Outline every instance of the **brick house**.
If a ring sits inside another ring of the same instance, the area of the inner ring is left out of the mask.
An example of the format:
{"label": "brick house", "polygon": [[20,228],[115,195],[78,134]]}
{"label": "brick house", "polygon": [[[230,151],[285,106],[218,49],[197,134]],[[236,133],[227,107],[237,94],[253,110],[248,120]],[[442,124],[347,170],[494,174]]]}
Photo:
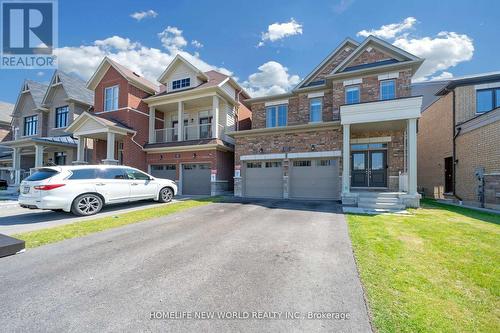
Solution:
{"label": "brick house", "polygon": [[[179,194],[208,194],[215,195],[232,190],[232,175],[234,156],[234,140],[225,134],[245,127],[250,117],[250,112],[238,100],[249,97],[232,78],[216,71],[203,72],[191,64],[178,54],[165,70],[158,80],[159,84],[151,82],[112,60],[106,57],[87,84],[88,88],[95,91],[94,112],[85,112],[66,130],[79,138],[92,139],[94,144],[92,163],[123,164],[135,167],[159,177],[173,179],[179,184]],[[83,153],[83,146],[78,145],[78,163],[86,163]]]}
{"label": "brick house", "polygon": [[367,190],[393,192],[400,206],[418,206],[417,180],[416,121],[420,116],[422,96],[411,96],[411,78],[424,61],[371,35],[361,43],[349,39],[345,40],[289,93],[249,99],[243,102],[252,110],[252,129],[230,133],[236,139],[234,192],[236,196],[253,197],[322,199],[339,199],[348,204],[361,204],[360,199]]}
{"label": "brick house", "polygon": [[430,100],[423,107],[422,115],[419,121],[418,138],[419,187],[426,196],[441,199],[449,198],[462,201],[467,204],[500,209],[500,72],[487,74],[475,75],[443,82],[438,82],[414,85],[413,92],[425,95],[423,100]]}

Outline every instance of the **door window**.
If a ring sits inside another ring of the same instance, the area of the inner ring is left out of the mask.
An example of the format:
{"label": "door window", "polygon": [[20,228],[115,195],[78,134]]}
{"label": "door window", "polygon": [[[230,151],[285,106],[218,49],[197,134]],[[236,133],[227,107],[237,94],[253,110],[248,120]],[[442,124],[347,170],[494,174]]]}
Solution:
{"label": "door window", "polygon": [[103,179],[126,179],[126,176],[123,168],[104,168],[98,170],[98,178]]}
{"label": "door window", "polygon": [[384,153],[382,152],[372,152],[371,155],[371,170],[383,170],[384,168]]}
{"label": "door window", "polygon": [[137,180],[150,180],[150,178],[148,175],[137,170],[131,169],[125,169],[126,174],[128,179]]}
{"label": "door window", "polygon": [[212,117],[204,117],[199,119],[200,129],[200,138],[203,139],[209,138],[212,136],[211,131],[211,127]]}
{"label": "door window", "polygon": [[294,161],[293,164],[294,167],[310,167],[311,165],[311,160],[297,160],[299,161]]}
{"label": "door window", "polygon": [[363,153],[354,153],[353,155],[352,153],[353,159],[353,170],[364,170],[366,169],[365,162],[365,154]]}

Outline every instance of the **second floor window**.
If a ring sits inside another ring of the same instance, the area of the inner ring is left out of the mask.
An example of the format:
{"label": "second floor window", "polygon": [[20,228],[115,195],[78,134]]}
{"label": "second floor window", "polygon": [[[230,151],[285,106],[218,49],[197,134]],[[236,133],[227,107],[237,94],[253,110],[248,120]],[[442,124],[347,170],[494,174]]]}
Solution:
{"label": "second floor window", "polygon": [[380,100],[385,100],[392,99],[396,98],[396,87],[395,80],[385,80],[380,82]]}
{"label": "second floor window", "polygon": [[345,103],[348,104],[352,104],[359,103],[360,101],[360,87],[358,86],[349,86],[345,88]]}
{"label": "second floor window", "polygon": [[183,78],[185,79],[181,79],[172,81],[172,90],[180,89],[182,88],[189,87],[190,85],[190,78]]}
{"label": "second floor window", "polygon": [[109,87],[105,88],[104,95],[104,111],[108,111],[117,110],[118,108],[119,87],[117,86],[112,86],[114,87]]}
{"label": "second floor window", "polygon": [[500,107],[500,88],[493,88],[495,89],[476,90],[476,113],[482,113],[490,111],[496,108]]}
{"label": "second floor window", "polygon": [[310,99],[310,122],[321,122],[322,120],[322,98],[312,98],[314,99]]}
{"label": "second floor window", "polygon": [[62,106],[64,107],[60,107],[56,108],[55,113],[55,127],[58,128],[63,128],[67,126],[68,124],[68,118],[69,110],[68,106]]}
{"label": "second floor window", "polygon": [[38,116],[36,115],[32,115],[34,116],[29,116],[24,118],[24,136],[30,136],[35,135],[37,134],[38,120]]}
{"label": "second floor window", "polygon": [[279,105],[275,106],[270,106],[266,108],[266,127],[270,128],[275,127],[279,127],[288,125],[287,124],[287,114],[288,106],[286,105]]}

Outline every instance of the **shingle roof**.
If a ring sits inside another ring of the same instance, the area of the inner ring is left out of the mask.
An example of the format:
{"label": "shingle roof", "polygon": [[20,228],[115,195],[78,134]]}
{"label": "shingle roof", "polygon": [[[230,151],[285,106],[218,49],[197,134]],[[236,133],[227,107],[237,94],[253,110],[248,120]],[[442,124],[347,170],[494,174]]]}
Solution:
{"label": "shingle roof", "polygon": [[[218,85],[229,77],[229,76],[226,75],[214,70],[211,70],[203,73],[209,77],[208,81],[204,82],[197,86],[189,89],[185,89],[181,90],[182,91],[193,90],[204,88],[217,86]],[[176,93],[181,91],[179,91],[162,91],[162,92],[154,96],[160,96],[172,94]]]}
{"label": "shingle roof", "polygon": [[99,118],[100,122],[101,121],[107,125],[121,127],[125,129],[132,130],[134,129],[124,124],[118,120],[111,118],[113,119],[107,119],[98,115],[93,115],[94,117]]}
{"label": "shingle roof", "polygon": [[55,143],[58,144],[77,145],[78,141],[78,140],[68,135],[67,135],[62,136],[46,137],[35,138],[31,139],[34,141],[43,142]]}
{"label": "shingle roof", "polygon": [[47,90],[48,86],[47,84],[42,83],[35,81],[30,80],[26,80],[26,83],[28,86],[36,107],[41,107],[43,99]]}
{"label": "shingle roof", "polygon": [[423,96],[421,111],[423,112],[425,110],[440,98],[440,96],[436,96],[436,93],[446,86],[450,81],[431,81],[429,82],[415,83],[411,85],[411,96]]}
{"label": "shingle roof", "polygon": [[123,75],[127,76],[130,80],[135,81],[150,88],[151,89],[157,91],[159,90],[159,86],[156,84],[139,75],[126,67],[109,58],[107,59],[122,72]]}
{"label": "shingle roof", "polygon": [[3,102],[0,101],[0,121],[10,123],[11,121],[11,117],[14,107],[14,105],[9,103]]}
{"label": "shingle roof", "polygon": [[65,91],[69,98],[89,105],[94,105],[94,92],[86,88],[86,82],[79,78],[68,74],[58,70],[56,73],[61,81],[65,90]]}

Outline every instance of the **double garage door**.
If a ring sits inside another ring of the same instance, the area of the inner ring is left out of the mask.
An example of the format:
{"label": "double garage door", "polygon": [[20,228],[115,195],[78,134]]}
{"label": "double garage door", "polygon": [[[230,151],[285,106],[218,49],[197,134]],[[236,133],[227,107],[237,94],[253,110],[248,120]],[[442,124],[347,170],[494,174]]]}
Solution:
{"label": "double garage door", "polygon": [[[291,159],[289,162],[289,198],[306,199],[339,199],[339,160],[336,158],[322,159]],[[247,161],[245,167],[245,197],[283,198],[283,161]]]}
{"label": "double garage door", "polygon": [[[211,171],[210,164],[198,163],[193,163],[191,164],[182,164],[181,176],[182,178],[182,194],[191,195],[210,195],[211,191]],[[151,174],[156,177],[174,180],[177,180],[177,164],[167,164],[165,165],[151,165]]]}

